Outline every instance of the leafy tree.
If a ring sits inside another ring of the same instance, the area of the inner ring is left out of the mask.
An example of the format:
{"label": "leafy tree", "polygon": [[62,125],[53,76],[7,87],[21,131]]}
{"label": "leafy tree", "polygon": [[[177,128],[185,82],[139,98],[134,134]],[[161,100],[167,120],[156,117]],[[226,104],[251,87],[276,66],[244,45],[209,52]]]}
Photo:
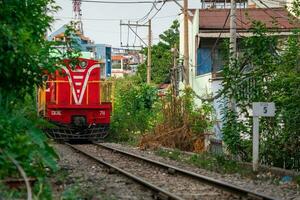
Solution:
{"label": "leafy tree", "polygon": [[[157,44],[152,46],[152,52],[151,50],[152,55],[151,78],[154,83],[158,83],[169,82],[170,80],[170,72],[169,74],[170,69],[173,64],[173,56],[171,50],[175,45],[179,48],[179,23],[176,19],[169,29],[160,34],[159,37],[161,41]],[[145,82],[146,78],[146,69],[147,63],[144,63],[138,66],[138,73],[142,78]],[[149,49],[145,48],[142,53],[144,53],[146,57],[147,55],[148,50]]]}
{"label": "leafy tree", "polygon": [[50,42],[46,40],[46,33],[54,19],[49,15],[59,9],[55,4],[54,0],[0,0],[0,76],[1,78],[0,85],[0,179],[2,180],[8,177],[20,177],[18,170],[18,166],[24,169],[25,173],[29,176],[38,178],[34,193],[36,199],[51,199],[51,194],[47,188],[45,181],[47,167],[51,172],[57,169],[56,160],[57,156],[52,147],[48,144],[45,136],[39,128],[46,123],[37,117],[35,107],[35,89],[42,84],[44,71],[52,72],[61,62],[63,54],[55,56],[52,54],[55,50],[56,42]]}
{"label": "leafy tree", "polygon": [[130,77],[127,77],[123,79],[118,79],[116,82],[115,97],[114,108],[111,125],[111,132],[110,136],[114,141],[129,142],[134,142],[135,139],[142,134],[152,128],[157,118],[159,108],[158,101],[157,90],[155,87],[148,85],[140,80],[138,76],[134,76]]}
{"label": "leafy tree", "polygon": [[224,75],[223,88],[222,92],[227,100],[234,99],[238,109],[234,111],[227,109],[227,105],[224,106],[224,124],[223,128],[224,140],[229,150],[234,154],[247,161],[251,161],[252,127],[252,118],[249,113],[252,107],[252,102],[275,102],[276,106],[276,116],[273,118],[260,118],[260,128],[261,138],[260,143],[261,147],[260,152],[261,160],[266,164],[281,167],[299,169],[300,167],[296,160],[300,158],[300,152],[298,147],[300,144],[299,132],[300,106],[299,74],[300,48],[299,42],[300,34],[296,30],[286,41],[277,36],[270,36],[265,25],[259,22],[253,22],[253,37],[244,38],[241,45],[243,52],[233,65],[229,65],[225,66],[223,71]]}
{"label": "leafy tree", "polygon": [[293,0],[292,3],[292,9],[291,9],[294,14],[298,17],[300,16],[300,0]]}

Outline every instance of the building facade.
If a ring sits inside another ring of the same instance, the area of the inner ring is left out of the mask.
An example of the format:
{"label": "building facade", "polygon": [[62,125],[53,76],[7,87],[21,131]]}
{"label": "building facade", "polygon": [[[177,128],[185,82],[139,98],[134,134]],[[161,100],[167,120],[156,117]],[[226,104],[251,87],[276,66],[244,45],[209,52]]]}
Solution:
{"label": "building facade", "polygon": [[[214,8],[210,9],[191,9],[190,12],[192,15],[189,19],[189,60],[190,64],[189,69],[189,75],[190,85],[195,92],[199,97],[206,98],[215,97],[222,88],[222,69],[224,65],[221,50],[221,45],[224,40],[230,38],[230,22],[229,17],[230,13],[230,9],[225,8]],[[252,35],[250,29],[253,20],[261,21],[266,24],[270,34],[275,34],[284,37],[290,35],[292,30],[300,27],[299,25],[292,24],[289,20],[291,16],[287,9],[282,7],[262,8],[250,7],[252,8],[240,8],[236,10],[237,18],[237,29],[238,35],[237,44],[244,37],[249,37]],[[222,139],[222,119],[221,110],[224,102],[221,98],[213,100],[213,106],[216,112],[216,121],[213,131],[218,139]],[[184,52],[183,43],[183,20],[181,20],[180,33],[180,53],[182,56]],[[195,100],[198,105],[201,105],[202,101],[198,98]],[[180,82],[180,87],[184,87],[184,82]],[[274,19],[278,20],[275,26],[274,24]]]}
{"label": "building facade", "polygon": [[[112,48],[110,45],[104,44],[96,44],[89,38],[85,36],[81,33],[80,32],[76,32],[73,36],[73,40],[77,43],[78,47],[81,52],[81,57],[85,58],[98,60],[101,65],[101,77],[106,78],[111,76],[111,54]],[[65,25],[60,28],[48,36],[48,40],[64,40],[64,33],[68,27]]]}

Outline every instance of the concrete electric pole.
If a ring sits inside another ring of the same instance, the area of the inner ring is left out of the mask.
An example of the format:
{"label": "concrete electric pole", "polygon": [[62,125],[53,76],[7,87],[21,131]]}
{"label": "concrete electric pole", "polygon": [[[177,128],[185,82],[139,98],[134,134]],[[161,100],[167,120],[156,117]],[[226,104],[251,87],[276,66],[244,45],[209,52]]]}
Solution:
{"label": "concrete electric pole", "polygon": [[152,40],[151,36],[152,38],[151,33],[152,35],[151,26],[151,19],[149,20],[148,33],[148,54],[147,58],[148,56],[147,61],[147,84],[150,84],[151,80],[151,46]]}
{"label": "concrete electric pole", "polygon": [[232,65],[232,61],[236,58],[237,52],[237,41],[236,24],[236,2],[235,0],[231,0],[231,4],[230,19],[230,62]]}
{"label": "concrete electric pole", "polygon": [[72,1],[73,5],[73,19],[75,22],[75,29],[81,33],[82,35],[83,33],[83,25],[81,17],[82,16],[81,7],[81,0],[74,0]]}
{"label": "concrete electric pole", "polygon": [[190,83],[189,82],[189,47],[188,30],[188,0],[184,0],[183,10],[184,14],[184,67],[185,83],[187,87]]}
{"label": "concrete electric pole", "polygon": [[[237,42],[236,23],[236,0],[231,0],[230,20],[230,48],[229,53],[230,51],[229,60],[229,67],[231,68],[235,67],[235,60],[237,57]],[[234,98],[231,98],[229,104],[229,109],[235,113],[236,113],[236,102]]]}
{"label": "concrete electric pole", "polygon": [[[134,23],[130,23],[128,20],[128,23],[122,23],[122,21],[120,21],[120,33],[121,47],[128,47],[126,48],[133,47],[142,47],[143,49],[143,46],[138,46],[132,45],[134,46],[129,46],[127,41],[127,45],[123,45],[122,42],[122,26],[128,26],[129,29],[127,30],[131,30],[134,33],[137,38],[139,38],[142,43],[148,48],[147,57],[147,70],[146,68],[147,75],[146,80],[147,84],[150,84],[151,80],[151,63],[152,65],[151,58],[151,54],[152,36],[152,32],[151,19],[149,19],[148,24],[139,24],[138,22]],[[147,42],[143,40],[143,38],[138,35],[137,31],[134,30],[133,27],[147,27],[148,29],[148,45]]]}

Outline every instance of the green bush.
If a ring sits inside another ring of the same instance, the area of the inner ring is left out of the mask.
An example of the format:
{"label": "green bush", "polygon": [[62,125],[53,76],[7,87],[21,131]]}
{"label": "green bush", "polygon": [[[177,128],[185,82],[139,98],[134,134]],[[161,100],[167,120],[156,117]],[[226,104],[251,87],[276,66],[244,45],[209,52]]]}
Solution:
{"label": "green bush", "polygon": [[[35,94],[36,88],[42,85],[45,72],[53,72],[62,62],[63,58],[70,57],[74,57],[73,48],[69,45],[74,44],[72,40],[65,42],[51,42],[46,39],[45,34],[51,28],[51,24],[54,20],[52,16],[59,8],[53,0],[28,0],[24,1],[14,0],[0,0],[0,17],[1,21],[0,26],[0,75],[1,79],[0,84],[0,179],[13,178],[22,178],[19,172],[22,168],[26,175],[38,179],[33,189],[33,198],[38,199],[51,199],[51,191],[46,179],[47,174],[57,169],[56,160],[57,156],[52,147],[47,143],[47,139],[39,128],[43,127],[46,123],[37,117]],[[4,199],[16,199],[19,191],[6,190]],[[67,46],[67,52],[59,52],[56,45],[62,45]],[[67,36],[71,35],[69,27],[65,34]],[[52,52],[58,52],[55,57]]]}
{"label": "green bush", "polygon": [[[252,127],[253,119],[250,115],[250,111],[252,107],[252,102],[275,102],[276,108],[276,116],[271,118],[260,118],[260,153],[261,159],[264,164],[293,169],[300,169],[300,152],[299,148],[300,142],[300,100],[300,64],[300,35],[297,30],[284,41],[280,37],[268,35],[267,30],[265,25],[258,22],[254,22],[253,31],[254,37],[244,38],[240,45],[243,52],[239,58],[234,64],[225,66],[224,70],[223,93],[227,101],[224,106],[223,112],[224,120],[223,132],[224,136],[224,141],[230,152],[245,161],[251,161],[252,155]],[[230,109],[230,103],[234,99],[237,110]]]}
{"label": "green bush", "polygon": [[38,127],[44,127],[46,123],[37,117],[36,111],[32,103],[32,98],[28,96],[25,99],[25,103],[15,103],[8,108],[4,106],[1,107],[0,114],[0,170],[0,179],[4,180],[7,178],[22,178],[17,169],[17,165],[11,160],[15,160],[24,170],[28,177],[32,177],[38,179],[33,191],[36,197],[37,198],[42,198],[51,199],[51,193],[46,179],[48,172],[55,171],[58,169],[56,162],[58,157],[51,146],[47,143],[47,139],[45,135]]}
{"label": "green bush", "polygon": [[158,112],[159,106],[157,93],[157,89],[153,86],[151,86],[141,82],[138,77],[128,77],[124,79],[116,79],[115,99],[113,112],[111,126],[111,131],[110,138],[116,141],[126,142],[135,141],[135,139],[143,133],[152,128],[156,122],[158,118]]}

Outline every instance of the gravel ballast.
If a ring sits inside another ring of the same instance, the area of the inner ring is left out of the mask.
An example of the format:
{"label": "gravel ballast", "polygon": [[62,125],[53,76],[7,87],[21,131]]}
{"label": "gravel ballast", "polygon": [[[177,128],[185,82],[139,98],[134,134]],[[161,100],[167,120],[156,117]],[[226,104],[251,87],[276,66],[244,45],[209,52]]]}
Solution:
{"label": "gravel ballast", "polygon": [[188,176],[178,174],[168,173],[168,169],[162,168],[158,166],[152,164],[139,159],[133,158],[95,145],[77,145],[76,147],[86,152],[118,167],[155,185],[163,189],[184,199],[190,200],[199,199],[239,199],[239,197],[229,193],[203,183]]}
{"label": "gravel ballast", "polygon": [[128,200],[148,200],[153,199],[153,195],[151,191],[128,178],[124,176],[117,173],[113,172],[106,167],[78,153],[69,147],[65,145],[59,144],[55,144],[54,146],[58,153],[60,157],[59,164],[63,170],[65,170],[67,174],[64,180],[60,180],[62,179],[59,174],[53,179],[54,185],[54,199],[60,199],[62,192],[74,187],[78,188],[78,192],[81,199],[91,199],[95,200],[99,199],[111,200],[115,199]]}
{"label": "gravel ballast", "polygon": [[196,167],[179,161],[175,161],[167,158],[166,157],[162,157],[155,155],[155,151],[147,150],[140,150],[137,148],[119,144],[111,143],[103,143],[103,144],[139,155],[171,165],[187,170],[222,181],[250,190],[268,195],[279,199],[300,200],[300,191],[299,186],[290,183],[284,184],[274,184],[271,179],[262,180],[260,179],[254,179],[243,177],[239,174],[222,174],[207,170]]}

